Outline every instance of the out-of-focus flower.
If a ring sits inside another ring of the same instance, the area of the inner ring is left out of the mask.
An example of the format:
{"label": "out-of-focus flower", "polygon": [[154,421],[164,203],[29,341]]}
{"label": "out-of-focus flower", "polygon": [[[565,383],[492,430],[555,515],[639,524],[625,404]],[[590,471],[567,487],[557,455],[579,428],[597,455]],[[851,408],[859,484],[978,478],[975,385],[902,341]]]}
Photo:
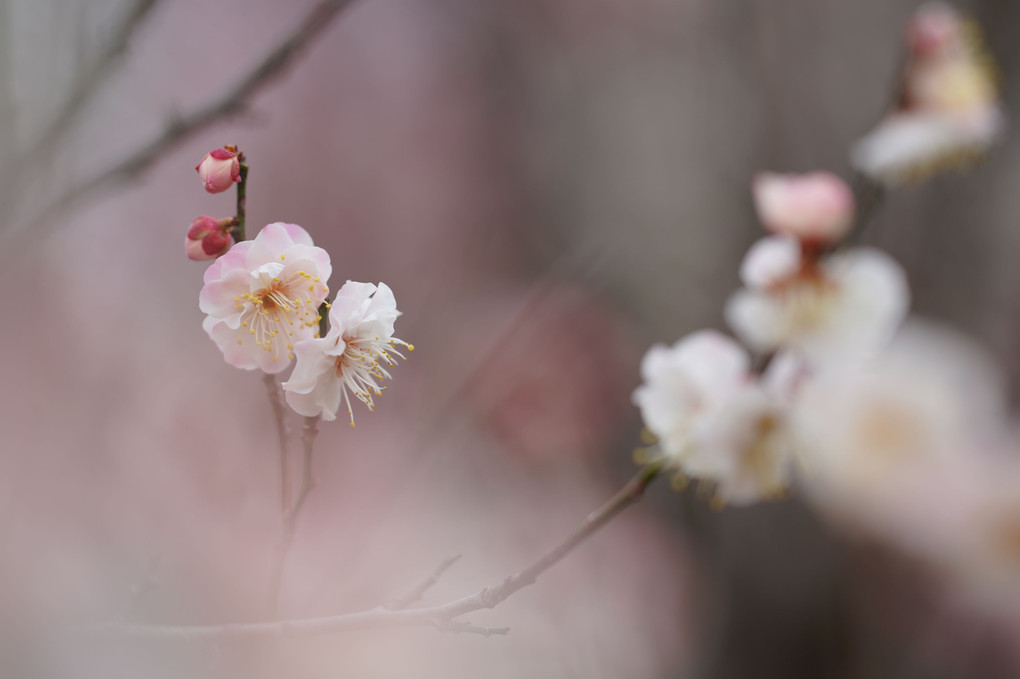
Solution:
{"label": "out-of-focus flower", "polygon": [[234,244],[234,239],[229,230],[230,226],[234,223],[234,219],[218,219],[208,216],[200,216],[193,221],[186,236],[185,242],[186,254],[191,260],[204,260],[211,259],[221,256]]}
{"label": "out-of-focus flower", "polygon": [[921,7],[912,18],[907,29],[907,41],[910,52],[902,86],[902,95],[896,109],[853,148],[852,163],[867,175],[888,185],[920,177],[980,157],[1001,135],[1006,123],[999,103],[994,70],[977,28],[962,19],[952,7],[942,3],[930,3]]}
{"label": "out-of-focus flower", "polygon": [[851,225],[854,212],[854,200],[852,191],[842,179],[828,172],[815,172],[802,175],[784,175],[772,173],[759,173],[752,182],[755,205],[759,218],[767,229],[776,234],[793,236],[801,241],[812,244],[825,244],[833,242],[843,237]]}
{"label": "out-of-focus flower", "polygon": [[794,266],[795,241],[772,236],[752,246],[740,270],[746,287],[730,298],[725,311],[727,319],[740,338],[754,350],[765,352],[786,347],[816,365],[831,359],[857,358],[874,351],[892,336],[907,311],[909,295],[903,271],[890,257],[876,250],[861,248],[845,251],[818,261],[804,261]]}
{"label": "out-of-focus flower", "polygon": [[205,274],[200,297],[200,308],[207,316],[202,326],[223,352],[228,363],[243,369],[260,369],[268,373],[278,373],[289,365],[295,342],[317,336],[318,330],[318,309],[328,294],[327,281],[331,273],[330,259],[326,251],[313,245],[312,239],[304,229],[294,224],[274,223],[263,228],[254,240],[239,243],[210,265]]}
{"label": "out-of-focus flower", "polygon": [[967,531],[966,511],[977,487],[973,481],[1001,444],[1003,407],[1001,389],[992,367],[968,345],[946,331],[910,323],[877,359],[864,366],[816,375],[803,386],[791,411],[791,427],[803,476],[801,480],[809,498],[838,521],[873,534],[912,554],[942,560],[955,550],[956,535]]}
{"label": "out-of-focus flower", "polygon": [[[954,506],[961,507],[961,516],[953,525],[957,528],[952,553],[942,564],[971,603],[992,614],[1011,616],[1015,621],[1020,603],[1020,463],[1012,456],[1007,460],[975,469],[962,481],[967,484],[959,498],[953,498]],[[962,485],[957,479],[955,485]]]}
{"label": "out-of-focus flower", "polygon": [[717,497],[724,501],[743,504],[778,495],[786,488],[790,473],[790,456],[787,444],[783,410],[780,399],[750,373],[750,361],[746,352],[730,338],[712,331],[700,331],[681,340],[672,347],[654,346],[645,356],[641,369],[644,382],[634,393],[634,402],[640,407],[647,428],[659,438],[661,450],[684,474],[717,483]]}
{"label": "out-of-focus flower", "polygon": [[240,182],[240,165],[239,154],[236,148],[230,147],[220,147],[209,152],[195,168],[199,175],[205,189],[211,193],[219,193],[227,190],[236,182]]}
{"label": "out-of-focus flower", "polygon": [[334,420],[342,400],[346,405],[352,427],[354,422],[349,393],[353,394],[372,410],[374,406],[373,396],[382,394],[382,387],[375,381],[392,378],[386,367],[396,364],[394,356],[404,358],[398,346],[413,350],[413,346],[393,336],[395,319],[400,315],[393,294],[388,286],[348,281],[339,291],[329,311],[330,329],[325,337],[301,341],[296,346],[297,363],[290,379],[283,384],[288,404],[297,412],[306,416],[320,416],[326,421]]}

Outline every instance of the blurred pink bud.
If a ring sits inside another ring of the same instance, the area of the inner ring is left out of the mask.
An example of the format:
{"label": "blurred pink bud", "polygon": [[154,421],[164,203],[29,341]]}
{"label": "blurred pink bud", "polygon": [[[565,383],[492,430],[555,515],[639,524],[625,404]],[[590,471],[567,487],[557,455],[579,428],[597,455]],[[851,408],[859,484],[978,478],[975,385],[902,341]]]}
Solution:
{"label": "blurred pink bud", "polygon": [[909,49],[917,56],[931,56],[945,52],[949,48],[960,43],[963,32],[963,23],[958,13],[949,5],[939,2],[934,2],[922,6],[914,15],[909,22],[906,29],[906,38]]}
{"label": "blurred pink bud", "polygon": [[802,175],[785,175],[770,173],[760,173],[753,180],[754,201],[759,218],[769,231],[779,234],[793,236],[808,243],[829,243],[837,240],[846,234],[852,223],[854,211],[854,199],[852,191],[842,179],[828,172],[816,172]]}
{"label": "blurred pink bud", "polygon": [[240,182],[240,162],[238,158],[239,154],[235,147],[222,147],[211,150],[196,167],[205,188],[209,193],[219,193],[227,190],[236,182]]}
{"label": "blurred pink bud", "polygon": [[234,244],[234,240],[228,229],[233,223],[233,219],[218,219],[208,216],[200,216],[193,221],[186,237],[185,244],[187,256],[193,260],[205,260],[215,258],[225,253]]}

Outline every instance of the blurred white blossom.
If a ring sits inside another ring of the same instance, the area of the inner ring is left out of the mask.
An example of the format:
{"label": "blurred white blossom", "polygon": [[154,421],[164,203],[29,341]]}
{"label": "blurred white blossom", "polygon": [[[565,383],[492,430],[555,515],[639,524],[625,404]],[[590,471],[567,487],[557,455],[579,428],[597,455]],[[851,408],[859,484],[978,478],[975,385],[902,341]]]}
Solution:
{"label": "blurred white blossom", "polygon": [[648,429],[659,438],[661,450],[683,474],[717,484],[717,498],[729,502],[743,504],[780,494],[788,484],[790,456],[785,434],[784,413],[776,396],[750,372],[750,361],[746,351],[728,337],[713,331],[700,331],[686,337],[670,348],[659,346],[652,347],[643,360],[641,369],[644,382],[634,393],[634,400],[640,409]]}
{"label": "blurred white blossom", "polygon": [[880,347],[894,332],[908,309],[909,293],[902,269],[887,255],[874,249],[858,248],[844,251],[818,261],[804,259],[795,265],[796,242],[789,238],[769,237],[752,246],[740,270],[746,287],[733,295],[725,307],[726,318],[739,337],[755,351],[766,352],[787,347],[816,365],[835,359],[859,358]]}
{"label": "blurred white blossom", "polygon": [[800,468],[804,470],[801,483],[809,498],[842,523],[874,534],[915,555],[944,560],[956,549],[956,537],[971,528],[965,510],[971,503],[977,476],[994,459],[1003,434],[1002,394],[992,366],[967,343],[947,331],[914,323],[907,325],[883,353],[867,365],[820,374],[804,384],[790,413]]}
{"label": "blurred white blossom", "polygon": [[978,157],[1000,138],[1005,126],[994,71],[977,27],[963,20],[953,8],[943,3],[931,3],[922,6],[912,18],[907,28],[908,62],[903,77],[901,97],[896,108],[852,149],[852,163],[866,175],[888,184],[894,184]]}

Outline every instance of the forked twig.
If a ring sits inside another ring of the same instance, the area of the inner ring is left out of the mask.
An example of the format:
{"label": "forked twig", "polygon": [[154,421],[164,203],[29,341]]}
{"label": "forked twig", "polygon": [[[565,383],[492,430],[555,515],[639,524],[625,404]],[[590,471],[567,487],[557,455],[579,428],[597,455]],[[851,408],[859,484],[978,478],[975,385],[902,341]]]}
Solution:
{"label": "forked twig", "polygon": [[360,629],[423,626],[431,626],[444,631],[485,634],[506,634],[506,628],[481,628],[459,620],[461,616],[476,611],[497,606],[518,591],[536,582],[543,573],[564,558],[581,543],[642,497],[648,485],[664,471],[666,462],[657,459],[644,467],[607,502],[591,514],[566,538],[526,568],[508,577],[499,585],[484,588],[470,595],[434,606],[393,610],[382,606],[361,612],[314,618],[282,620],[269,622],[195,626],[108,623],[91,626],[88,632],[136,637],[196,640],[213,638],[314,636]]}

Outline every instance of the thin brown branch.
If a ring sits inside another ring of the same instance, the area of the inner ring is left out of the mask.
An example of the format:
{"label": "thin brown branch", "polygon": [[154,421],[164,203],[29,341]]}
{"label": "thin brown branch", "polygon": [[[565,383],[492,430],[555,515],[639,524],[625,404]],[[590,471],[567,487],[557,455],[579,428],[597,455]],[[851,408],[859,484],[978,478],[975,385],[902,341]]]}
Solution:
{"label": "thin brown branch", "polygon": [[456,619],[468,613],[497,606],[518,591],[536,582],[543,573],[564,558],[581,543],[642,497],[648,485],[663,472],[665,465],[661,459],[647,465],[607,502],[591,514],[565,539],[526,568],[495,586],[485,588],[468,596],[435,606],[395,610],[379,607],[361,612],[333,616],[254,623],[197,626],[153,625],[109,623],[92,627],[89,632],[148,638],[203,639],[233,637],[283,637],[314,636],[353,630],[376,628],[431,626],[444,631],[477,633],[486,635],[507,633],[505,628],[480,628]]}
{"label": "thin brown branch", "polygon": [[224,94],[187,115],[170,120],[163,130],[150,141],[109,168],[71,188],[45,208],[24,228],[27,232],[56,228],[55,216],[87,196],[102,190],[137,178],[173,146],[197,134],[222,119],[245,110],[251,98],[263,87],[281,74],[342,9],[352,4],[354,0],[321,0],[296,28],[278,44],[232,87],[227,89]]}

